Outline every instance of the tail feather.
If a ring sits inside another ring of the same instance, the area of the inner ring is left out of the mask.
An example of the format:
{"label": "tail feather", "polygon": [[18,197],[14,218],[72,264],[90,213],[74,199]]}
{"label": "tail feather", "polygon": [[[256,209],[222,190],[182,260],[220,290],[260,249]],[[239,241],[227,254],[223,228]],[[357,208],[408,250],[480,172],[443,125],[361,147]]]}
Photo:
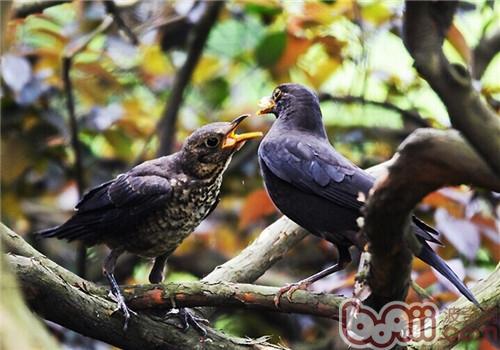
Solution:
{"label": "tail feather", "polygon": [[473,303],[478,307],[481,308],[478,302],[472,293],[450,267],[446,263],[443,259],[438,256],[426,242],[422,242],[423,244],[422,248],[418,257],[419,258],[426,263],[431,266],[450,281],[460,292],[463,296]]}

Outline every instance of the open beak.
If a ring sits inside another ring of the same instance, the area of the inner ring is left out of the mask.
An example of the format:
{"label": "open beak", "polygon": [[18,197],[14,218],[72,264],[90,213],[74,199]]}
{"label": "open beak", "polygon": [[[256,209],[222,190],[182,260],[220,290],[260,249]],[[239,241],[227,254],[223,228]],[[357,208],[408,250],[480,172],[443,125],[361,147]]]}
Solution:
{"label": "open beak", "polygon": [[226,135],[223,142],[222,147],[223,149],[228,148],[241,147],[244,143],[247,140],[263,136],[263,133],[259,131],[255,132],[251,132],[240,134],[236,134],[236,130],[243,120],[250,116],[249,114],[245,114],[240,116],[234,120],[230,124],[230,129]]}
{"label": "open beak", "polygon": [[264,97],[260,100],[259,105],[260,109],[261,108],[257,113],[259,115],[267,114],[270,113],[274,113],[275,111],[276,104],[274,100],[270,97]]}

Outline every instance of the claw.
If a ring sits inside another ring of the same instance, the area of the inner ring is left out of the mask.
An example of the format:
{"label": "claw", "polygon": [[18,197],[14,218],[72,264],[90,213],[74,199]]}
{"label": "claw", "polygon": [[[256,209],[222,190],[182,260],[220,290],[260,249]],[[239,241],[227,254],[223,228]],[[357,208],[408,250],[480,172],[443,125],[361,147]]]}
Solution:
{"label": "claw", "polygon": [[187,332],[191,325],[204,339],[207,335],[207,330],[199,323],[209,324],[209,321],[203,318],[198,317],[191,312],[184,308],[178,308],[180,309],[172,308],[166,315],[167,318],[176,317],[180,320],[181,324],[179,327],[183,332]]}
{"label": "claw", "polygon": [[121,294],[117,295],[115,295],[111,290],[109,293],[110,298],[117,303],[117,307],[113,310],[113,314],[117,312],[117,311],[121,311],[123,313],[124,317],[124,321],[123,330],[126,331],[128,327],[128,325],[130,318],[130,314],[137,316],[136,312],[128,308],[122,295]]}
{"label": "claw", "polygon": [[307,281],[299,281],[299,282],[288,284],[285,286],[279,289],[274,298],[274,303],[277,309],[278,308],[280,307],[281,298],[286,292],[287,301],[292,302],[291,298],[292,298],[294,292],[298,290],[307,290],[308,288],[311,284],[311,282]]}

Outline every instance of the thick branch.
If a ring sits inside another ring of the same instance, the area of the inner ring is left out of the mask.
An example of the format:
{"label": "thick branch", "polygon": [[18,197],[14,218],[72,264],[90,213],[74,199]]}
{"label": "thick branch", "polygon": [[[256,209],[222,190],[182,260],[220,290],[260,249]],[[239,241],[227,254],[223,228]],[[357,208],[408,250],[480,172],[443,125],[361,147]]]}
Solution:
{"label": "thick branch", "polygon": [[[151,285],[122,286],[123,293],[129,307],[136,311],[143,310],[168,310],[174,307],[195,307],[202,306],[243,308],[278,312],[307,314],[331,318],[338,318],[338,306],[345,298],[327,294],[319,294],[303,291],[297,291],[290,299],[282,302],[279,309],[274,305],[274,297],[280,288],[247,284],[194,282],[183,282]],[[70,276],[71,272],[58,268],[54,271],[46,265],[48,258],[30,258],[14,255],[10,255],[6,258],[18,276],[27,292],[28,301],[36,308],[40,308],[38,297],[42,292],[38,288],[49,282],[61,286],[62,282],[75,285],[76,278]],[[89,295],[106,299],[108,293],[106,289],[85,281],[83,285],[76,283],[86,290]]]}
{"label": "thick branch", "polygon": [[406,110],[388,102],[384,102],[371,100],[368,100],[363,97],[359,96],[335,96],[325,93],[319,93],[319,101],[331,101],[339,103],[348,104],[353,104],[370,105],[375,106],[399,113],[407,122],[411,122],[416,127],[429,127],[431,126],[428,121],[423,118],[419,113],[413,110]]}
{"label": "thick branch", "polygon": [[199,335],[194,329],[185,333],[172,325],[167,325],[165,320],[141,312],[137,316],[133,316],[126,332],[123,331],[123,320],[120,313],[115,313],[116,304],[107,297],[104,289],[96,286],[61,267],[32,248],[20,237],[1,224],[0,229],[2,242],[6,251],[26,254],[29,256],[6,255],[7,260],[16,273],[25,293],[27,300],[33,309],[45,318],[80,333],[126,349],[218,349],[222,348],[231,349],[271,349],[276,347],[261,340],[242,339],[228,336],[207,327],[208,339],[200,343]]}
{"label": "thick branch", "polygon": [[412,252],[419,250],[419,245],[415,238],[408,230],[410,215],[414,207],[426,194],[444,186],[463,184],[470,184],[496,191],[500,191],[500,180],[456,131],[441,131],[430,129],[419,129],[402,143],[389,168],[387,174],[376,183],[375,188],[366,205],[364,229],[369,240],[372,257],[370,273],[368,280],[372,293],[366,303],[372,307],[379,308],[389,301],[396,300],[404,300],[409,285],[411,268]]}
{"label": "thick branch", "polygon": [[175,134],[175,128],[178,112],[182,103],[184,91],[190,80],[193,72],[200,58],[211,28],[215,22],[224,3],[221,1],[205,2],[206,10],[196,25],[194,29],[188,46],[186,59],[183,65],[177,73],[173,85],[167,104],[157,128],[160,145],[157,154],[159,156],[170,154],[173,149]]}
{"label": "thick branch", "polygon": [[445,35],[452,21],[458,2],[412,1],[407,1],[404,19],[404,43],[415,61],[415,66],[418,71],[440,97],[447,109],[452,125],[462,132],[464,136],[485,160],[498,176],[500,175],[500,121],[497,115],[481,100],[480,96],[473,86],[469,73],[464,66],[449,63],[442,50],[442,46]]}
{"label": "thick branch", "polygon": [[462,297],[448,306],[439,316],[437,320],[436,335],[437,340],[432,343],[432,348],[430,345],[414,344],[410,343],[407,348],[422,349],[450,349],[461,340],[468,340],[473,339],[477,336],[479,332],[484,335],[489,334],[494,336],[498,336],[498,330],[494,324],[488,325],[489,321],[498,316],[500,305],[500,265],[497,265],[496,270],[484,280],[477,283],[472,289],[474,294],[480,302],[483,310],[481,310]]}

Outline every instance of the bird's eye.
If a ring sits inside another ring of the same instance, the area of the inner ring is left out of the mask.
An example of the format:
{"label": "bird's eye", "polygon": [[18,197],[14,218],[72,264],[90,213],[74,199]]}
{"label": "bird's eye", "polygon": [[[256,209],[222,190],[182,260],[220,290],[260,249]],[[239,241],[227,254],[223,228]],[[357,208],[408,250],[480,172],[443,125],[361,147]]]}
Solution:
{"label": "bird's eye", "polygon": [[219,140],[217,137],[210,137],[205,140],[205,145],[209,148],[214,148],[218,146],[220,141]]}
{"label": "bird's eye", "polygon": [[282,94],[282,91],[280,89],[276,89],[273,91],[272,98],[274,101],[278,101]]}

